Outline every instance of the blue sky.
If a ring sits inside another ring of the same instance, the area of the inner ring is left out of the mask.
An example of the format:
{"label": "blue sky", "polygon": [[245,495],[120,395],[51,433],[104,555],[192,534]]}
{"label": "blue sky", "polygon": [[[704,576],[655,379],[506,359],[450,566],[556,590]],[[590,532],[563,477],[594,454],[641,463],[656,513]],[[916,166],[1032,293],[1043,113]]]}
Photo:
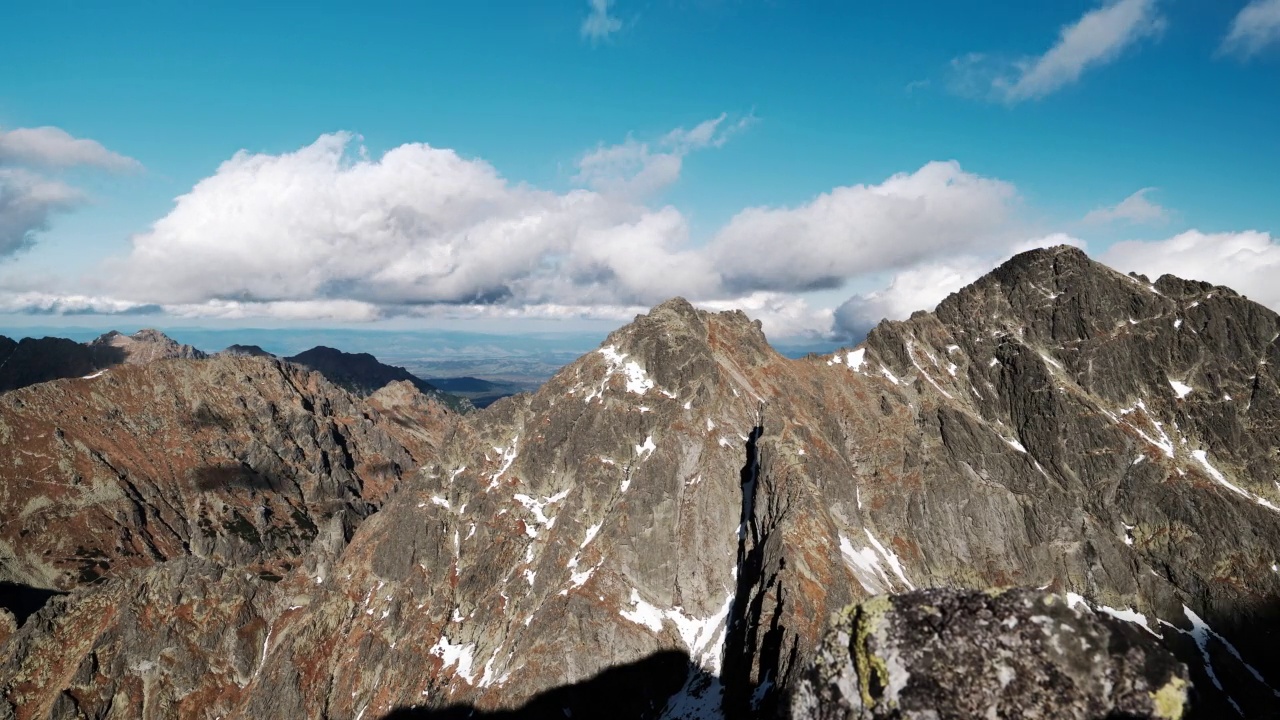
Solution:
{"label": "blue sky", "polygon": [[444,326],[482,329],[615,324],[672,293],[712,307],[745,307],[775,335],[837,334],[931,304],[1021,247],[1069,240],[1125,270],[1192,275],[1234,286],[1275,307],[1280,301],[1265,273],[1280,263],[1280,133],[1280,0],[1053,2],[784,3],[743,0],[567,0],[563,2],[381,3],[371,9],[342,4],[35,3],[8,9],[0,39],[0,195],[0,324],[117,323],[119,312],[145,313],[149,324]]}

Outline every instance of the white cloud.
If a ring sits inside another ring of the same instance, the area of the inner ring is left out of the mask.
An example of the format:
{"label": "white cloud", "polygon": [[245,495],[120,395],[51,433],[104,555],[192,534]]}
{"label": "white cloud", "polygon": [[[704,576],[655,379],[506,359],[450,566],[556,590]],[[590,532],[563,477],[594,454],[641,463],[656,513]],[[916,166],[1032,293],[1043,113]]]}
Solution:
{"label": "white cloud", "polygon": [[1114,206],[1096,208],[1085,215],[1083,222],[1090,224],[1103,224],[1122,221],[1132,224],[1155,224],[1167,222],[1171,217],[1171,212],[1166,208],[1148,199],[1148,195],[1156,189],[1143,187]]}
{"label": "white cloud", "polygon": [[1088,12],[1075,22],[1062,28],[1057,43],[1041,56],[1024,58],[1011,62],[980,53],[971,53],[954,59],[951,64],[951,89],[959,94],[980,97],[991,97],[1011,103],[1041,98],[1077,81],[1086,70],[1112,62],[1126,49],[1143,39],[1160,34],[1167,22],[1157,10],[1157,0],[1113,0]]}
{"label": "white cloud", "polygon": [[755,290],[804,290],[839,287],[846,279],[912,265],[928,257],[977,250],[998,242],[1010,223],[1018,193],[1009,183],[964,172],[956,162],[931,162],[913,173],[896,174],[880,184],[838,187],[796,208],[752,208],[741,211],[714,237],[708,252],[729,289],[743,293]]}
{"label": "white cloud", "polygon": [[993,267],[992,263],[972,257],[958,257],[943,263],[931,263],[917,266],[896,274],[885,288],[869,293],[854,295],[835,310],[835,325],[851,336],[860,336],[883,319],[901,320],[918,310],[931,310],[949,294],[974,281]]}
{"label": "white cloud", "polygon": [[141,165],[138,161],[109,150],[94,140],[73,137],[59,127],[0,129],[0,165],[21,165],[65,168],[75,166],[91,166],[109,170],[122,171],[141,169]]}
{"label": "white cloud", "polygon": [[47,178],[19,168],[0,168],[0,259],[13,254],[33,243],[36,233],[47,229],[51,218],[54,214],[71,210],[83,203],[85,198],[81,192],[59,181]]}
{"label": "white cloud", "polygon": [[684,156],[695,150],[721,147],[735,134],[749,126],[754,120],[752,115],[728,122],[728,114],[722,115],[702,122],[690,130],[676,128],[654,142],[641,142],[629,137],[622,143],[614,145],[601,145],[581,157],[577,162],[578,172],[574,177],[575,181],[602,192],[639,198],[656,192],[675,182],[681,174]]}
{"label": "white cloud", "polygon": [[1065,245],[1084,247],[1084,241],[1061,233],[1019,241],[1000,254],[955,256],[941,261],[928,261],[907,269],[894,275],[887,286],[879,290],[854,295],[835,310],[834,319],[836,328],[849,337],[859,337],[884,319],[902,320],[919,310],[931,311],[950,294],[973,282],[1014,255],[1034,249]]}
{"label": "white cloud", "polygon": [[1275,280],[1280,274],[1280,239],[1264,232],[1208,233],[1192,230],[1162,241],[1131,241],[1114,244],[1100,256],[1099,261],[1123,271],[1137,271],[1154,279],[1165,273],[1188,279],[1201,280],[1226,286],[1274,309],[1280,309],[1280,287]]}
{"label": "white cloud", "polygon": [[804,298],[790,294],[767,292],[757,292],[731,299],[699,302],[698,307],[712,311],[740,309],[752,318],[760,321],[763,330],[767,337],[798,337],[825,338],[831,335],[833,327],[834,311],[828,308],[813,308]]}
{"label": "white cloud", "polygon": [[0,291],[0,313],[13,314],[54,314],[63,315],[86,314],[101,314],[108,315],[147,312],[158,312],[161,308],[109,297],[78,294],[64,294],[36,291],[13,292],[9,291]]}
{"label": "white cloud", "polygon": [[594,43],[607,39],[609,35],[620,30],[622,26],[621,20],[609,14],[613,0],[587,0],[591,11],[583,21],[580,28],[581,35]]}
{"label": "white cloud", "polygon": [[1280,42],[1280,0],[1252,0],[1235,17],[1220,49],[1224,53],[1232,54],[1245,58],[1255,55],[1268,46]]}
{"label": "white cloud", "polygon": [[[685,218],[673,208],[652,209],[590,190],[554,193],[506,181],[488,164],[423,144],[406,144],[375,159],[351,157],[352,135],[337,132],[295,152],[278,155],[238,153],[180,198],[171,212],[133,240],[132,252],[111,267],[109,293],[152,304],[199,304],[214,300],[246,303],[345,299],[385,306],[420,303],[517,302],[657,302],[672,294],[715,292],[714,272],[689,249]],[[691,142],[713,142],[697,134]]]}
{"label": "white cloud", "polygon": [[1087,244],[1084,240],[1059,232],[1044,236],[1033,238],[1015,243],[1004,256],[1001,256],[998,262],[993,263],[992,267],[1015,255],[1032,250],[1041,249],[1065,245],[1076,247],[1082,250],[1087,250]]}
{"label": "white cloud", "polygon": [[[831,335],[835,313],[796,293],[911,267],[936,257],[983,257],[1008,247],[1018,193],[1009,183],[965,172],[954,162],[932,163],[873,185],[839,187],[797,207],[744,209],[704,244],[691,237],[688,219],[674,207],[652,204],[653,192],[678,179],[682,157],[695,150],[718,147],[752,121],[723,115],[652,140],[599,147],[581,157],[576,181],[589,187],[555,192],[509,181],[485,162],[424,144],[406,144],[372,158],[348,132],[326,135],[295,151],[281,154],[239,152],[176,201],[170,212],[132,240],[132,249],[59,296],[51,284],[20,286],[7,282],[0,311],[46,313],[159,313],[182,318],[306,320],[364,322],[400,317],[455,319],[569,318],[622,321],[676,294],[713,309],[741,308],[761,320],[771,337]],[[911,275],[863,303],[869,313],[914,309],[929,300],[910,293]]]}

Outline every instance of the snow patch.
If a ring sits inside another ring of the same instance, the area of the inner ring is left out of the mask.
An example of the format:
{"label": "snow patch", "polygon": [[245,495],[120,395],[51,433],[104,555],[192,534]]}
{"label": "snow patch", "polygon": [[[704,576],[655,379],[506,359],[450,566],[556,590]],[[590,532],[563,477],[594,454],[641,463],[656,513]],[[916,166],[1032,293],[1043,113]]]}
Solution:
{"label": "snow patch", "polygon": [[880,370],[882,375],[891,382],[895,385],[901,384],[898,379],[887,367],[882,366]]}
{"label": "snow patch", "polygon": [[1208,462],[1206,450],[1194,450],[1191,454],[1215,481],[1235,493],[1271,510],[1280,512],[1280,508],[1263,498],[1239,487],[1228,481],[1224,475]]}
{"label": "snow patch", "polygon": [[452,644],[446,636],[442,635],[435,645],[430,648],[429,652],[443,660],[443,669],[456,666],[456,674],[466,680],[469,685],[473,683],[474,643],[464,644]]}
{"label": "snow patch", "polygon": [[885,566],[909,589],[914,590],[914,585],[907,579],[898,557],[883,546],[874,536],[869,529],[863,529],[873,546],[855,549],[850,540],[842,534],[838,534],[840,550],[855,577],[868,593],[879,594],[893,590],[893,584]]}
{"label": "snow patch", "polygon": [[[512,497],[523,506],[534,516],[534,520],[548,529],[554,528],[556,517],[547,518],[543,509],[548,506],[562,501],[568,494],[570,490],[566,489],[561,492],[549,497],[536,499],[524,494],[516,494]],[[526,533],[532,538],[537,538],[537,529],[530,525],[526,525]]]}
{"label": "snow patch", "polygon": [[911,590],[915,590],[914,586],[907,578],[898,557],[891,551],[885,548],[875,537],[870,530],[864,528],[864,531],[870,541],[889,564],[893,571],[902,582]]}
{"label": "snow patch", "polygon": [[500,454],[503,463],[499,470],[491,475],[491,481],[489,485],[486,489],[487,492],[497,487],[499,480],[512,465],[518,454],[518,443],[519,437],[517,434],[513,439],[509,448],[494,447],[494,450]]}
{"label": "snow patch", "polygon": [[106,373],[106,370],[100,370],[90,374],[82,377],[81,379],[93,379],[101,376]]}
{"label": "snow patch", "polygon": [[643,625],[654,632],[660,632],[662,628],[662,622],[663,612],[658,608],[642,599],[637,589],[632,588],[630,597],[630,601],[634,609],[620,611],[621,617],[634,623]]}
{"label": "snow patch", "polygon": [[635,451],[637,458],[642,460],[651,455],[656,448],[656,446],[651,435],[648,436],[643,444],[635,446]]}
{"label": "snow patch", "polygon": [[627,354],[619,352],[617,346],[611,345],[600,349],[596,351],[603,356],[608,364],[605,375],[598,389],[586,397],[585,401],[589,403],[592,399],[599,398],[603,401],[603,394],[609,380],[613,375],[621,373],[626,377],[626,392],[642,395],[655,387],[654,383],[647,375],[644,369],[635,361],[627,361]]}
{"label": "snow patch", "polygon": [[1171,387],[1177,396],[1178,399],[1182,399],[1192,392],[1193,388],[1180,381],[1169,379],[1168,381]]}

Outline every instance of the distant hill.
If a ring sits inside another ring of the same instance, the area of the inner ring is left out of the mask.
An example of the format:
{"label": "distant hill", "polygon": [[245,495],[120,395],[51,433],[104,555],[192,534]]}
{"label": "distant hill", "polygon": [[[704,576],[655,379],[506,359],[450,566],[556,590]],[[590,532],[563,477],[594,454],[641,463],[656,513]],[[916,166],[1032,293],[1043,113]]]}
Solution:
{"label": "distant hill", "polygon": [[432,384],[408,372],[405,368],[383,364],[369,353],[348,353],[325,346],[319,346],[284,359],[323,374],[330,382],[358,395],[366,397],[392,382],[407,381],[424,394],[435,398],[452,409],[464,412],[473,406],[468,400],[446,393]]}
{"label": "distant hill", "polygon": [[443,391],[466,398],[477,408],[484,408],[501,399],[525,391],[530,388],[515,382],[492,381],[469,376],[460,377],[428,378],[429,382]]}
{"label": "distant hill", "polygon": [[221,354],[235,356],[272,357],[276,357],[274,354],[266,351],[258,345],[247,345],[233,344],[224,349]]}

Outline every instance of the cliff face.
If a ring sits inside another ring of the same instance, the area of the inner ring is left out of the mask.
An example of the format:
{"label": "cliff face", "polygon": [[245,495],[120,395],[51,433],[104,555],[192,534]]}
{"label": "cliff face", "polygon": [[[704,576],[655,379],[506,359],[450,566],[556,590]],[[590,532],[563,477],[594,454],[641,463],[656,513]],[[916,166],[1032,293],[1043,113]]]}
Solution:
{"label": "cliff face", "polygon": [[[8,451],[0,455],[0,500],[7,521],[0,528],[0,580],[63,591],[122,571],[187,556],[202,557],[266,577],[280,576],[301,565],[313,543],[337,549],[420,461],[454,417],[420,396],[417,406],[407,396],[398,404],[362,403],[310,372],[271,359],[225,357],[201,361],[122,365],[93,377],[45,383],[0,395],[0,441]],[[323,562],[313,552],[307,562]]]}
{"label": "cliff face", "polygon": [[[261,535],[288,531],[292,508],[344,528],[271,566],[281,581],[261,579],[270,549],[180,551],[198,532],[145,530],[174,540],[148,562],[116,561],[103,583],[79,587],[29,619],[4,646],[0,688],[16,717],[103,712],[107,702],[138,717],[379,717],[399,708],[535,708],[589,712],[585,693],[546,693],[568,685],[597,688],[612,668],[649,668],[610,708],[622,717],[707,717],[774,713],[812,660],[832,613],[869,596],[935,586],[983,588],[1017,585],[1081,595],[1090,610],[1152,630],[1188,665],[1202,717],[1257,716],[1276,705],[1280,660],[1273,637],[1280,524],[1277,315],[1225,289],[1169,278],[1152,283],[1115,273],[1068,247],[1022,254],[929,312],[878,327],[861,347],[824,357],[785,360],[742,313],[708,314],[676,299],[638,318],[531,395],[516,396],[450,425],[396,385],[361,403],[322,384],[304,394],[292,369],[250,357],[206,361],[233,374],[263,367],[277,395],[215,377],[186,395],[151,366],[24,390],[65,419],[78,421],[149,464],[190,468],[194,434],[172,436],[134,418],[157,401],[186,418],[200,399],[235,429],[212,431],[218,451],[282,480],[202,507],[184,493],[185,471],[151,471],[153,493],[175,507],[234,508]],[[57,434],[34,419],[21,437],[44,438],[40,471],[4,470],[28,481],[115,476],[80,462],[54,463]],[[137,398],[115,427],[102,427],[85,386],[109,378],[130,388],[111,404]],[[113,537],[180,522],[159,509],[119,518]],[[73,516],[106,491],[51,495],[44,512]],[[32,577],[55,577],[43,547],[14,555]]]}

